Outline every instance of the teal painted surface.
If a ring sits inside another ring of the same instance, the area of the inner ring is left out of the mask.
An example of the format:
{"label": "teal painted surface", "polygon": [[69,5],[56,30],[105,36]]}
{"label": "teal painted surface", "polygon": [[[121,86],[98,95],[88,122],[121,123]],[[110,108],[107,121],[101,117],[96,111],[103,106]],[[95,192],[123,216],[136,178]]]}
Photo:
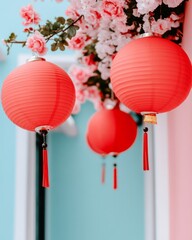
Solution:
{"label": "teal painted surface", "polygon": [[[92,152],[85,143],[84,135],[87,121],[94,110],[89,104],[83,106],[81,114],[75,117],[79,131],[79,135],[74,138],[67,137],[60,133],[51,133],[49,151],[50,155],[51,187],[47,192],[47,235],[46,240],[118,240],[144,240],[144,214],[143,197],[144,193],[143,182],[143,174],[141,170],[141,158],[140,133],[138,136],[137,141],[132,149],[123,154],[118,158],[119,180],[119,189],[113,192],[112,185],[112,164],[114,159],[107,159],[107,177],[105,186],[100,185],[101,158]],[[15,167],[16,166],[15,157],[16,146],[15,145],[15,126],[5,115],[0,104],[0,131],[1,135],[0,142],[0,190],[1,194],[0,207],[0,240],[13,240],[14,222]],[[21,24],[22,20],[19,15],[19,10],[23,6],[33,1],[19,0],[21,1],[5,1],[1,2],[0,26],[0,39],[6,38],[13,31],[19,34],[21,40],[23,36],[22,31],[23,27]],[[24,49],[19,46],[14,46],[11,51],[5,62],[0,62],[0,87],[8,73],[17,66],[18,55],[24,53],[31,54],[29,50]],[[66,1],[62,4],[55,4],[53,0],[43,2],[33,2],[36,10],[42,13],[42,18],[45,19],[64,14]],[[0,42],[0,48],[6,56],[6,49]],[[60,52],[53,53],[49,52],[51,54],[64,54]]]}
{"label": "teal painted surface", "polygon": [[[16,147],[15,145],[16,141],[15,136],[15,125],[6,117],[1,104],[0,105],[0,135],[1,133],[0,142],[0,191],[1,195],[0,202],[0,240],[14,240],[14,206],[15,184],[15,165],[16,167],[15,156]],[[6,57],[6,61],[0,63],[0,88],[2,85],[3,81],[8,74],[18,65],[18,54],[27,54],[31,55],[30,51],[20,46],[13,46],[9,56],[6,56],[6,49],[1,40],[8,37],[11,32],[16,32],[20,40],[24,40],[23,27],[21,23],[22,19],[19,14],[20,8],[29,4],[29,3],[33,3],[36,10],[40,13],[43,20],[48,19],[54,19],[54,17],[59,15],[63,15],[66,8],[67,1],[61,4],[57,4],[53,1],[47,0],[44,2],[39,1],[37,2],[26,0],[21,0],[17,1],[1,1],[0,28],[0,49]],[[49,54],[64,54],[60,52],[52,53]]]}
{"label": "teal painted surface", "polygon": [[102,161],[101,157],[92,152],[88,147],[85,140],[85,133],[86,127],[89,117],[93,114],[94,110],[91,104],[86,104],[79,115],[75,116],[75,120],[79,131],[78,136],[74,137],[70,137],[66,136],[61,133],[52,133],[49,138],[49,159],[51,179],[51,186],[47,193],[47,221],[46,240],[61,240],[65,239],[70,240],[125,240],[129,239],[134,240],[144,240],[144,196],[143,173],[141,167],[141,129],[139,131],[136,142],[132,148],[119,156],[117,159],[119,188],[115,192],[112,188],[112,175],[114,158],[106,158],[106,184],[102,186],[100,177]]}

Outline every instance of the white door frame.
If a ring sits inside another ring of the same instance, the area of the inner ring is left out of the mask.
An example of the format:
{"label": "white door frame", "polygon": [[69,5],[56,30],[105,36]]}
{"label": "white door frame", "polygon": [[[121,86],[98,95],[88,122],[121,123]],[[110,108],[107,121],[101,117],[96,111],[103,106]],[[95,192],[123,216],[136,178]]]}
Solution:
{"label": "white door frame", "polygon": [[[36,178],[36,140],[35,133],[24,130],[16,126],[16,158],[15,181],[15,195],[14,218],[14,240],[35,240],[36,228],[36,189]],[[76,57],[73,53],[73,55],[61,56],[47,56],[46,60],[53,62],[66,70],[73,62],[74,64]],[[77,135],[77,128],[74,121],[71,115],[62,126],[55,130],[71,136]],[[31,56],[25,54],[21,54],[18,58],[18,65],[24,64]]]}
{"label": "white door frame", "polygon": [[[169,180],[168,171],[168,151],[167,128],[167,114],[160,114],[158,117],[158,125],[150,128],[149,145],[151,148],[149,155],[150,159],[155,159],[151,163],[151,170],[145,174],[144,178],[145,198],[145,240],[169,240],[169,191],[168,184]],[[35,182],[36,165],[35,134],[24,130],[16,126],[16,168],[15,191],[15,210],[14,233],[14,240],[35,240],[35,201],[36,203],[35,194]],[[47,59],[57,64],[62,66],[65,57],[52,56],[48,56]],[[74,63],[75,55],[66,57],[67,61],[63,64],[65,68]],[[18,59],[18,65],[25,63],[30,56],[28,55],[20,55]]]}
{"label": "white door frame", "polygon": [[169,218],[169,168],[168,137],[168,117],[167,113],[158,115],[158,124],[154,128],[154,158],[155,164],[154,162],[155,169],[154,167],[155,185],[155,220],[156,236],[155,240],[169,240],[169,231],[170,227]]}

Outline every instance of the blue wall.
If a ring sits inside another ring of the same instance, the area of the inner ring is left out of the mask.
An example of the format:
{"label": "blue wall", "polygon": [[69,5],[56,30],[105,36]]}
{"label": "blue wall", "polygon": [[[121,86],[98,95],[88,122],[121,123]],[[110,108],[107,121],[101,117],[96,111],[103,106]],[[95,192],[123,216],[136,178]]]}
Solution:
{"label": "blue wall", "polygon": [[141,130],[139,129],[137,139],[133,147],[129,150],[122,154],[117,158],[118,168],[118,177],[119,187],[115,192],[112,188],[112,174],[114,159],[113,157],[105,159],[107,172],[105,185],[101,184],[100,176],[102,161],[101,157],[91,151],[86,143],[85,136],[86,126],[90,116],[95,112],[91,104],[86,104],[79,115],[75,116],[75,120],[78,127],[79,133],[77,137],[68,137],[60,133],[51,133],[49,140],[49,148],[51,180],[51,188],[46,192],[47,196],[47,235],[46,240],[59,240],[63,239],[72,240],[124,240],[128,239],[137,240],[144,240],[144,196],[143,175],[141,167]]}
{"label": "blue wall", "polygon": [[[116,192],[112,190],[112,165],[113,159],[107,159],[107,178],[106,183],[103,187],[100,182],[101,159],[88,148],[85,142],[84,135],[87,121],[89,117],[94,111],[89,103],[82,108],[82,113],[74,117],[79,129],[79,135],[74,138],[67,137],[60,133],[52,133],[49,138],[50,142],[49,146],[51,178],[51,187],[47,192],[47,236],[46,240],[59,240],[63,239],[72,240],[111,240],[124,239],[140,240],[144,239],[143,175],[141,170],[140,133],[138,136],[137,141],[133,148],[120,156],[118,159],[119,177],[119,188]],[[15,168],[16,164],[15,159],[15,126],[5,115],[0,104],[0,131],[1,135],[0,142],[0,190],[1,194],[0,203],[0,240],[13,240],[14,218],[14,204]],[[12,31],[18,34],[21,40],[23,35],[22,31],[23,27],[21,24],[22,20],[19,15],[20,8],[33,1],[21,0],[19,1],[5,1],[1,2],[0,26],[0,39],[6,38]],[[46,0],[43,2],[40,1],[34,2],[35,9],[40,12],[43,19],[45,19],[64,14],[66,1],[61,4],[57,4],[52,0]],[[0,87],[7,74],[16,67],[19,54],[31,52],[19,46],[13,46],[10,55],[6,57],[6,62],[0,62]],[[6,56],[6,48],[0,43],[0,48]],[[49,54],[62,54],[58,52],[54,53]]]}

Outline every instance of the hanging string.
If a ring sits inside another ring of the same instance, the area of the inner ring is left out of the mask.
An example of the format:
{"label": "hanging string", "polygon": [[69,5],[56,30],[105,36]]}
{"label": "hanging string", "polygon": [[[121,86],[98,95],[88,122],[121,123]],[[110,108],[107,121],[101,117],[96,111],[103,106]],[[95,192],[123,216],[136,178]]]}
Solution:
{"label": "hanging string", "polygon": [[49,176],[48,161],[48,154],[47,149],[46,136],[48,132],[47,130],[41,130],[40,132],[43,138],[42,149],[42,155],[43,167],[43,171],[42,186],[46,188],[48,188],[50,186],[49,181]]}
{"label": "hanging string", "polygon": [[144,134],[143,135],[143,170],[145,171],[149,170],[149,166],[148,153],[148,129],[146,126],[143,130]]}
{"label": "hanging string", "polygon": [[102,163],[102,167],[101,176],[101,183],[104,184],[105,183],[106,171],[106,164],[104,163]]}

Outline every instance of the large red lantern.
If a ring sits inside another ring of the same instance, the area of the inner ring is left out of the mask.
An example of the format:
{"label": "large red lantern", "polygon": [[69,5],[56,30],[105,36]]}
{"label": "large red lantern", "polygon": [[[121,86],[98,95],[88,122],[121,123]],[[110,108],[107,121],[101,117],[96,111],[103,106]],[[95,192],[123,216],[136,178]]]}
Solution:
{"label": "large red lantern", "polygon": [[[95,113],[90,119],[88,123],[86,135],[87,141],[91,149],[101,155],[112,155],[115,157],[132,146],[136,138],[137,134],[137,125],[131,116],[127,113],[123,112],[117,108],[112,109],[103,109]],[[114,166],[114,189],[118,188],[117,187],[117,168],[115,163]]]}
{"label": "large red lantern", "polygon": [[41,58],[36,57],[31,59],[25,64],[18,67],[11,72],[4,81],[2,88],[2,96],[1,94],[3,108],[9,119],[18,126],[27,130],[39,132],[43,137],[44,141],[42,145],[43,149],[44,170],[43,179],[43,186],[48,187],[49,185],[48,172],[46,135],[49,130],[53,129],[63,123],[68,118],[72,111],[75,100],[75,91],[74,86],[70,78],[63,69],[52,63],[48,62]]}
{"label": "large red lantern", "polygon": [[[120,101],[130,109],[137,113],[141,113],[144,114],[144,122],[156,123],[156,114],[170,111],[177,107],[185,100],[189,93],[191,88],[191,63],[187,55],[181,47],[169,40],[158,37],[151,36],[149,37],[145,37],[131,41],[120,50],[116,55],[112,63],[111,72],[111,81],[113,90]],[[144,130],[144,158],[148,158],[147,149],[147,127]],[[144,170],[148,170],[147,166]]]}
{"label": "large red lantern", "polygon": [[191,88],[191,63],[187,55],[181,47],[169,40],[158,37],[145,37],[143,38],[137,39],[130,42],[119,51],[112,62],[111,73],[111,81],[114,92],[121,102],[125,104],[130,109],[138,113],[161,113],[170,111],[177,107],[185,100],[189,93]]}

